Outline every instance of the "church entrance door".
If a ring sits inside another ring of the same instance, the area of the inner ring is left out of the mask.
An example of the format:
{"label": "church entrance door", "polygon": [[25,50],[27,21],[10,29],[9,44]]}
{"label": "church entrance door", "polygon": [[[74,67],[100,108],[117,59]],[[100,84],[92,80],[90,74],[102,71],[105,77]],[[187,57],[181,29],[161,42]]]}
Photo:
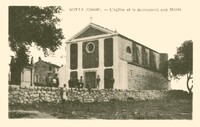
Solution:
{"label": "church entrance door", "polygon": [[96,88],[96,72],[85,72],[85,87],[88,88],[89,87],[89,83],[91,88]]}

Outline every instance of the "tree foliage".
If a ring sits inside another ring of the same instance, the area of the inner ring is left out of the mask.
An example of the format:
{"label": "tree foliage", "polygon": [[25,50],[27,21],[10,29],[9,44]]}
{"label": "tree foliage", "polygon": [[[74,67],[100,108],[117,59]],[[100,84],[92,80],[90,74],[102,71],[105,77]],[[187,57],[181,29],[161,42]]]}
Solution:
{"label": "tree foliage", "polygon": [[32,46],[33,42],[38,48],[43,50],[45,55],[47,55],[54,52],[60,47],[62,43],[61,40],[64,39],[61,28],[57,28],[57,26],[60,21],[59,17],[58,19],[58,14],[62,11],[61,7],[53,6],[44,7],[32,6],[10,6],[9,9],[9,39],[11,50],[15,52],[16,54],[21,50],[22,52],[21,48],[25,48],[27,50],[23,50],[25,55],[31,45]]}
{"label": "tree foliage", "polygon": [[[29,48],[33,45],[34,45],[39,49],[43,49],[44,53],[46,56],[54,52],[60,47],[62,43],[61,40],[64,39],[63,33],[61,28],[57,28],[58,24],[59,26],[60,19],[58,18],[58,14],[60,14],[62,10],[61,7],[51,6],[46,7],[30,6],[10,6],[9,9],[9,45],[11,49],[15,54],[15,57],[12,57],[10,65],[11,75],[11,84],[20,84],[21,80],[21,70],[29,64]],[[33,60],[31,60],[31,63],[33,63]]]}
{"label": "tree foliage", "polygon": [[188,40],[184,42],[181,46],[177,48],[177,52],[174,57],[175,58],[170,59],[169,62],[169,69],[171,70],[172,76],[179,79],[181,77],[185,75],[187,75],[187,87],[189,92],[193,92],[192,91],[193,86],[189,87],[189,80],[192,79],[193,71],[193,44],[192,40]]}

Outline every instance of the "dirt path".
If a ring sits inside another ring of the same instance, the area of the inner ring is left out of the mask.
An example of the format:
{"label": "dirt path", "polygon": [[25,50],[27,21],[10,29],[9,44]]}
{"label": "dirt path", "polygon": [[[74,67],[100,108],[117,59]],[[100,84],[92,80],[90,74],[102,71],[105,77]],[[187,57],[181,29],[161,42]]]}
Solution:
{"label": "dirt path", "polygon": [[44,119],[55,119],[57,118],[49,114],[33,110],[32,111],[20,110],[12,110],[10,111],[9,112],[9,118],[26,118],[24,119],[29,118]]}

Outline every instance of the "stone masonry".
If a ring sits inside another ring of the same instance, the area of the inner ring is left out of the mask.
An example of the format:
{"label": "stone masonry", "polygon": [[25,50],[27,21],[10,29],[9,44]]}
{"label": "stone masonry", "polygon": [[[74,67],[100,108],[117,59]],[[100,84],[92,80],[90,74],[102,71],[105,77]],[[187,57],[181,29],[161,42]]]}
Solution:
{"label": "stone masonry", "polygon": [[[127,90],[121,90],[113,89],[115,90],[103,89],[99,90],[95,89],[91,90],[90,94],[87,89],[83,89],[79,91],[75,90],[68,90],[66,94],[67,94],[67,101],[79,101],[84,103],[91,102],[107,102],[114,99],[119,100],[126,100],[132,98],[130,99],[137,100],[144,100],[161,99],[165,97],[167,91],[151,90],[143,90],[139,91]],[[12,85],[13,86],[9,86],[9,104],[18,104],[16,103],[29,104],[42,102],[46,102],[59,103],[61,100],[61,88],[45,87],[23,87]]]}
{"label": "stone masonry", "polygon": [[164,78],[163,74],[159,73],[155,71],[153,71],[149,69],[145,69],[141,67],[137,66],[134,66],[130,64],[128,64],[128,85],[129,83],[128,88],[134,90],[169,90],[170,88],[170,86],[166,78]]}

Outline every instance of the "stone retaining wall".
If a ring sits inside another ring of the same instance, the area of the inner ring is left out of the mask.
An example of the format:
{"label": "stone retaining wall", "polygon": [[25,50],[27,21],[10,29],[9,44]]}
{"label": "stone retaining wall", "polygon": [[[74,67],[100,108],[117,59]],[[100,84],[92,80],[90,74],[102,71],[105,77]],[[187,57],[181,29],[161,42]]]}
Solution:
{"label": "stone retaining wall", "polygon": [[128,87],[129,89],[138,90],[168,90],[170,87],[170,83],[161,73],[157,72],[147,69],[134,65],[130,64],[128,64]]}
{"label": "stone retaining wall", "polygon": [[[129,100],[127,99],[136,100],[144,100],[157,99],[161,99],[165,97],[166,95],[166,91],[152,90],[143,90],[139,91],[127,90],[104,90],[106,89],[98,90],[93,90],[89,93],[87,89],[83,89],[79,91],[75,90],[68,90],[66,94],[67,94],[67,100],[70,101],[90,102],[107,102],[114,99],[119,100]],[[53,102],[57,103],[61,101],[62,100],[61,96],[62,96],[61,88],[49,87],[35,87],[37,86],[31,87],[23,87],[12,85],[10,86],[9,87],[9,104],[24,103],[24,104],[29,103],[48,102]]]}

